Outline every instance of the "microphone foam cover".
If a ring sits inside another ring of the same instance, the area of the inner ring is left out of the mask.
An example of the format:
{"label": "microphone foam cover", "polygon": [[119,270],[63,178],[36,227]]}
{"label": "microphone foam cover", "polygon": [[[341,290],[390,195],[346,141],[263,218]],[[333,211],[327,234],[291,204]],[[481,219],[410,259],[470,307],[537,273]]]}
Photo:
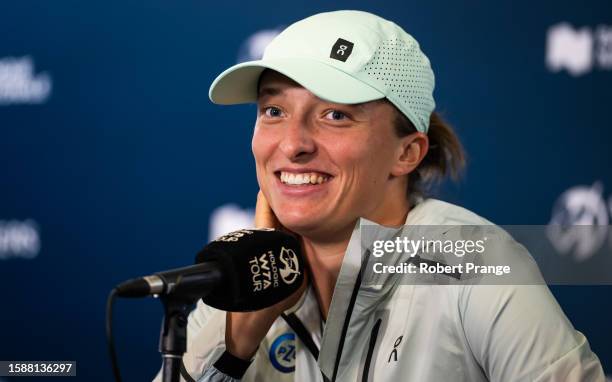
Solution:
{"label": "microphone foam cover", "polygon": [[218,261],[221,265],[224,281],[217,287],[202,298],[203,302],[215,308],[227,311],[245,312],[257,310],[274,305],[288,297],[300,287],[304,277],[305,264],[301,252],[301,247],[298,239],[294,236],[282,231],[270,229],[242,229],[222,236],[206,245],[196,256],[196,262]]}

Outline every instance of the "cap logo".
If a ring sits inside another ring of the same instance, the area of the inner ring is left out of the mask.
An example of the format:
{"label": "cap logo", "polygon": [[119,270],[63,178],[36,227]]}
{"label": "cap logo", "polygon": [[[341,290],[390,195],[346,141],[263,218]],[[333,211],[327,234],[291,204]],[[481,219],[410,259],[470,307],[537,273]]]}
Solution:
{"label": "cap logo", "polygon": [[352,42],[339,38],[332,47],[331,51],[330,58],[345,62],[348,58],[352,52],[354,44]]}

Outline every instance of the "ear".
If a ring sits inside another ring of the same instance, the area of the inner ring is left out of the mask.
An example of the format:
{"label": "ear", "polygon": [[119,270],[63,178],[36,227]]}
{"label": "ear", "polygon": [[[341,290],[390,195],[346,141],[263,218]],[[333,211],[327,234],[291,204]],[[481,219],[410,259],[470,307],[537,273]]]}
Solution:
{"label": "ear", "polygon": [[429,144],[428,136],[424,133],[420,132],[416,132],[400,138],[397,154],[397,159],[395,164],[392,168],[391,173],[394,176],[402,176],[410,173],[416,169],[428,152]]}

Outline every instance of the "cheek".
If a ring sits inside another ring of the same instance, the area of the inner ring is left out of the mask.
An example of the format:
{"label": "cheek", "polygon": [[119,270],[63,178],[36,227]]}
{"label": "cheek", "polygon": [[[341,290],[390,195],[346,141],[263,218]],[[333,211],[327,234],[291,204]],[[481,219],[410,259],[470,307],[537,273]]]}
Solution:
{"label": "cheek", "polygon": [[270,156],[272,151],[273,145],[272,141],[269,136],[265,136],[267,135],[264,130],[256,127],[252,139],[251,146],[252,152],[259,172],[259,167],[263,166],[265,162]]}
{"label": "cheek", "polygon": [[362,178],[370,178],[373,182],[378,178],[384,178],[392,159],[392,150],[389,146],[385,144],[384,140],[377,137],[369,137],[363,139],[350,141],[350,145],[340,140],[341,143],[336,144],[330,148],[331,157],[336,159],[338,165],[342,167],[348,172],[347,176],[355,176],[361,178],[359,181],[368,181]]}
{"label": "cheek", "polygon": [[265,173],[265,165],[266,161],[269,156],[268,152],[270,151],[268,142],[262,134],[260,129],[255,128],[251,144],[251,147],[256,166],[256,174],[259,185],[261,189],[263,185],[263,177]]}
{"label": "cheek", "polygon": [[270,200],[269,187],[275,180],[274,176],[271,176],[266,170],[277,153],[278,142],[279,142],[278,130],[267,128],[262,128],[256,126],[252,137],[251,147],[255,162],[256,168],[256,174],[259,187],[269,201]]}

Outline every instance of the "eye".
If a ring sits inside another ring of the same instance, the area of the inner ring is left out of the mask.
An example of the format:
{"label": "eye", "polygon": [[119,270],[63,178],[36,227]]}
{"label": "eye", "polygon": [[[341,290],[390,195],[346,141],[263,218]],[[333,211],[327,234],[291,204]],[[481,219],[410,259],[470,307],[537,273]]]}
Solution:
{"label": "eye", "polygon": [[273,117],[271,118],[283,116],[282,115],[282,110],[277,107],[271,106],[267,106],[269,107],[264,107],[263,110],[264,114],[268,117]]}
{"label": "eye", "polygon": [[340,121],[348,119],[348,116],[344,113],[340,111],[336,110],[331,110],[325,114],[325,118],[331,120]]}

